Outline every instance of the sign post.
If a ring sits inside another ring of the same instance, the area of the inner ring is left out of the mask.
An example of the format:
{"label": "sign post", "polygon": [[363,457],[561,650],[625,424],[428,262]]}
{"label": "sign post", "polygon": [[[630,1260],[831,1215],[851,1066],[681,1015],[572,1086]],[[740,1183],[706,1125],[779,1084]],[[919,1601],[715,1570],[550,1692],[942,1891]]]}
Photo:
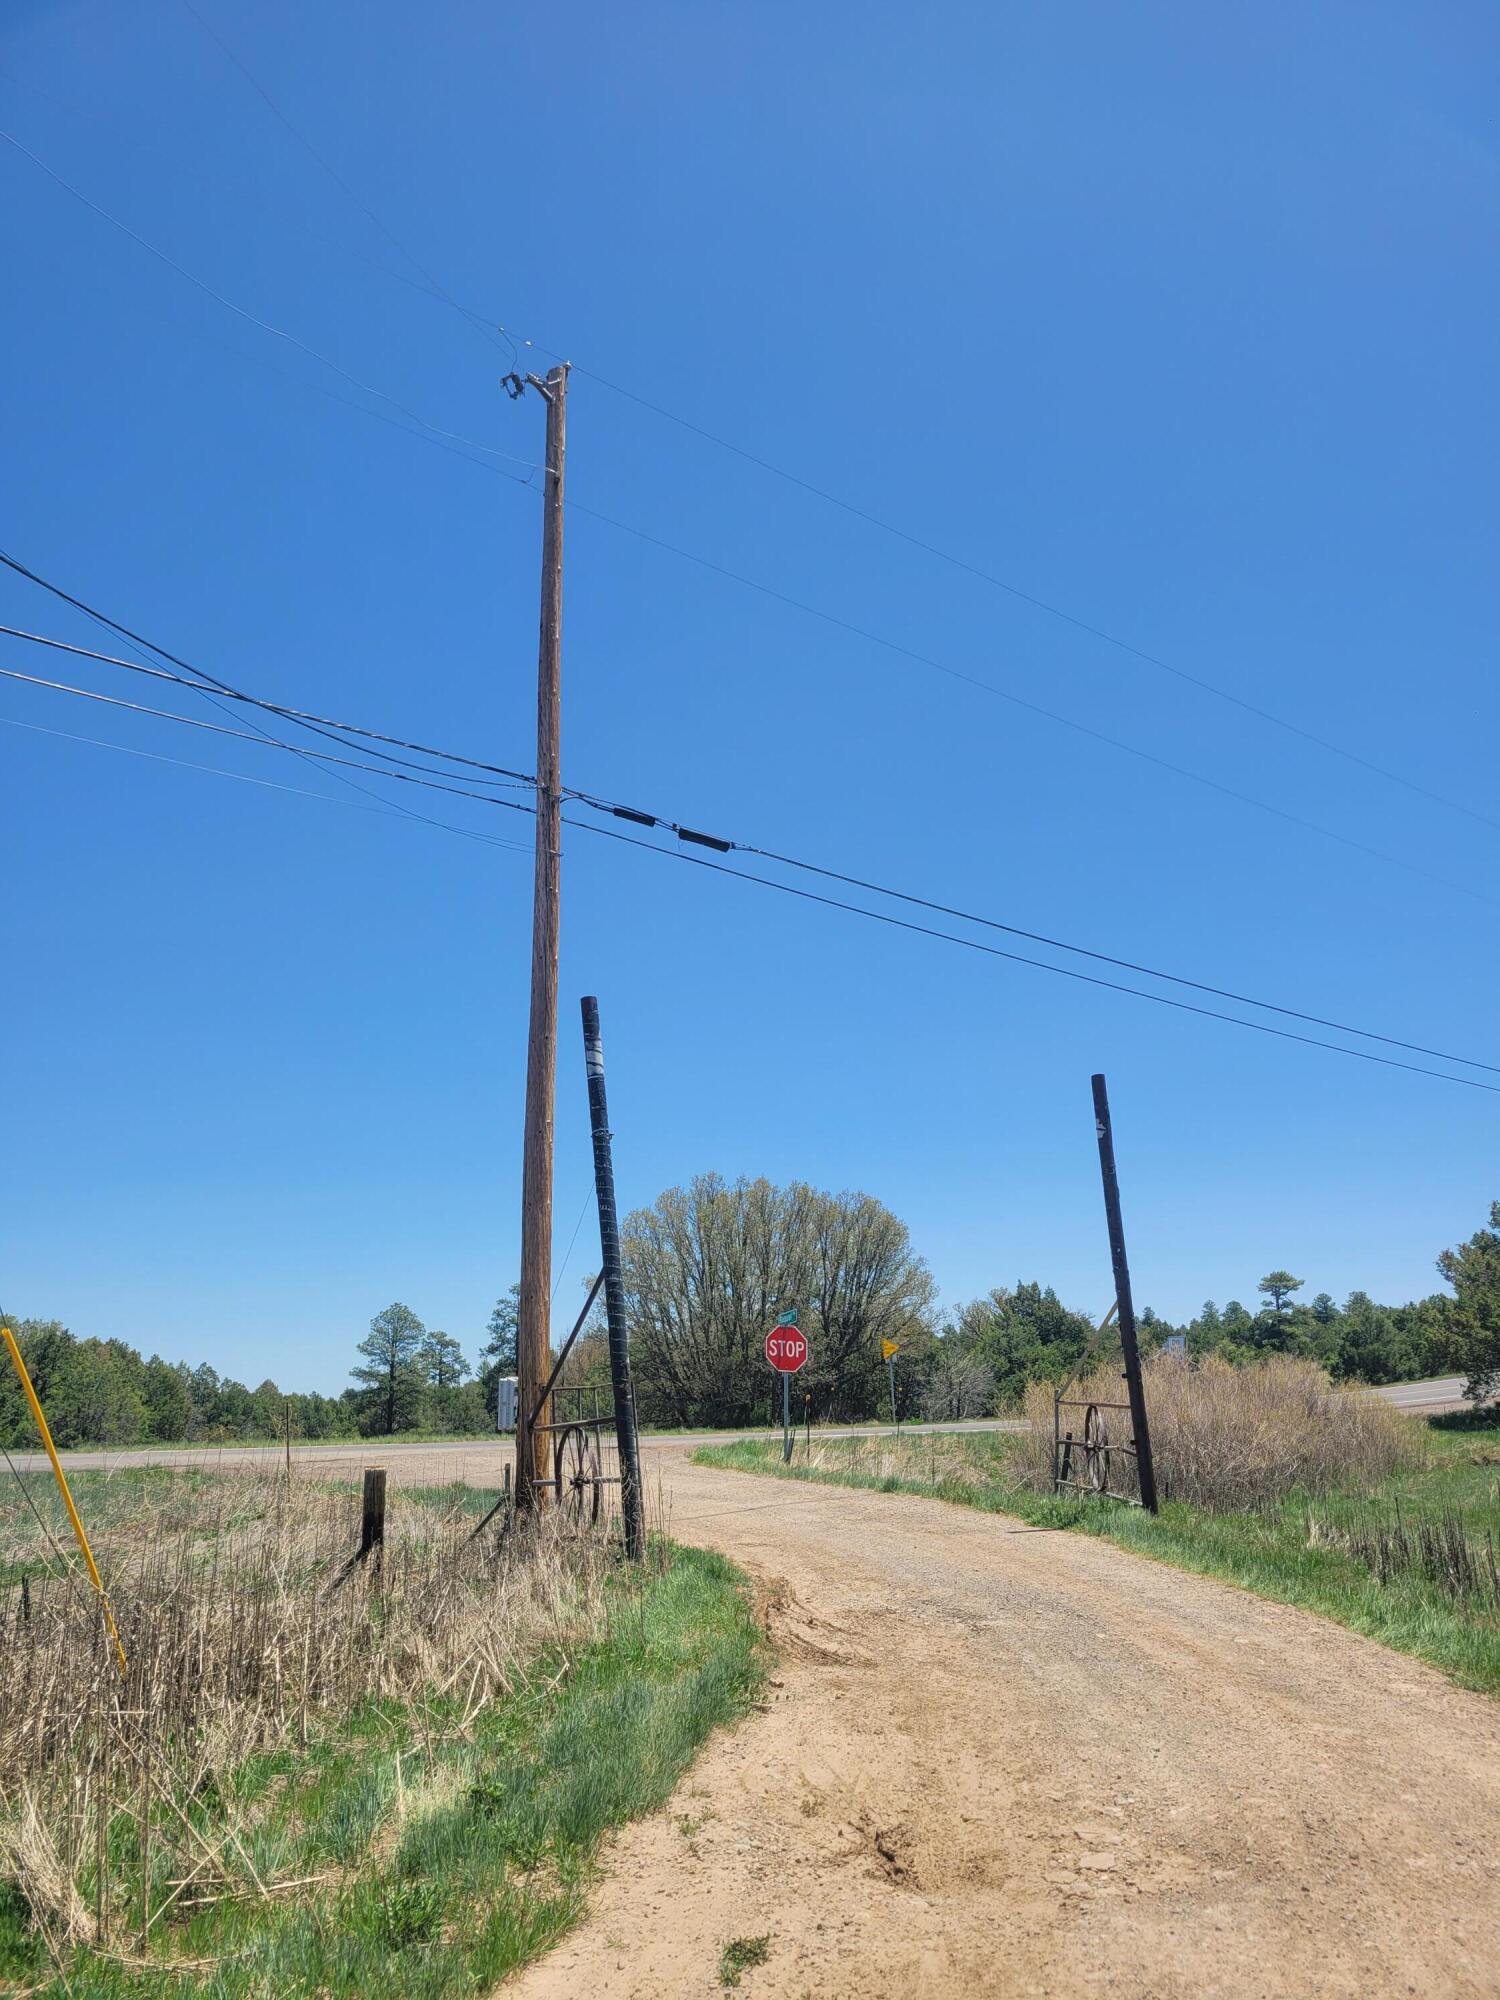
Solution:
{"label": "sign post", "polygon": [[896,1396],[895,1363],[900,1350],[898,1342],[887,1339],[882,1342],[882,1352],[888,1368],[893,1425],[899,1434],[899,1419]]}
{"label": "sign post", "polygon": [[764,1350],[767,1362],[782,1377],[783,1433],[783,1462],[790,1462],[792,1454],[789,1390],[790,1378],[806,1364],[809,1352],[807,1340],[796,1323],[795,1309],[784,1314],[766,1337]]}

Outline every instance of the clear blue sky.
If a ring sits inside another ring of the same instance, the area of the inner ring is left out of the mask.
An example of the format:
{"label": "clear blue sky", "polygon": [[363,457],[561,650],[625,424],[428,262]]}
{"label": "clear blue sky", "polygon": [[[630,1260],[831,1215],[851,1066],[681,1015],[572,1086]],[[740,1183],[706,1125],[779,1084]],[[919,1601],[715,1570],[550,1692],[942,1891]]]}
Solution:
{"label": "clear blue sky", "polygon": [[[470,1],[344,10],[197,0],[284,112],[457,300],[1057,605],[1432,790],[1496,815],[1495,537],[1496,15],[1484,5],[855,6],[595,4],[527,17]],[[285,1387],[339,1387],[369,1316],[397,1296],[475,1349],[492,1300],[516,1275],[530,856],[387,816],[292,758],[0,682],[4,768],[4,1303]],[[565,773],[572,782],[1127,956],[1494,1061],[1499,831],[1342,762],[829,507],[577,375],[570,400],[570,498],[1399,861],[1383,861],[1113,749],[576,513],[567,534]],[[566,850],[557,1216],[560,1256],[589,1183],[576,996],[601,995],[622,1197],[632,1205],[706,1168],[869,1190],[903,1216],[950,1302],[1028,1276],[1095,1310],[1110,1296],[1087,1079],[1109,1072],[1139,1300],[1180,1316],[1284,1263],[1317,1288],[1400,1299],[1436,1288],[1432,1257],[1479,1226],[1499,1189],[1496,1098],[1241,1032],[800,904],[576,833]],[[530,769],[539,511],[529,489],[361,411],[392,409],[218,304],[1,145],[7,549],[227,681]],[[415,272],[270,112],[181,1],[17,0],[0,35],[0,122],[60,175],[214,288],[439,426],[534,462],[543,412],[501,394],[505,358],[454,311],[383,272]],[[0,664],[143,699],[135,677],[2,641]],[[7,575],[0,619],[93,643],[96,628]],[[525,843],[527,820],[387,785],[406,804]],[[39,733],[63,730],[327,795],[328,803]],[[588,1219],[562,1284],[560,1315],[595,1251]]]}

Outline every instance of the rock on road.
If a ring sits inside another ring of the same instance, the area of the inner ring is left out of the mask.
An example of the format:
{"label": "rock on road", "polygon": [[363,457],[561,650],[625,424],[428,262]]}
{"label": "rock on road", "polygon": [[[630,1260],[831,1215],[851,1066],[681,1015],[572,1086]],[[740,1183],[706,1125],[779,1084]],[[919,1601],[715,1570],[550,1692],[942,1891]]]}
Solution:
{"label": "rock on road", "polygon": [[504,1991],[517,2000],[709,2000],[727,1940],[769,1935],[768,1962],[742,1975],[745,2000],[895,2000],[895,1996],[1100,1994],[1114,2000],[1372,2000],[1500,1995],[1500,1706],[1333,1624],[1075,1535],[1044,1531],[922,1499],[787,1484],[692,1466],[683,1447],[649,1446],[676,1538],[722,1551],[752,1573],[780,1659],[764,1710],[713,1739],[668,1806],[614,1838],[585,1924]]}

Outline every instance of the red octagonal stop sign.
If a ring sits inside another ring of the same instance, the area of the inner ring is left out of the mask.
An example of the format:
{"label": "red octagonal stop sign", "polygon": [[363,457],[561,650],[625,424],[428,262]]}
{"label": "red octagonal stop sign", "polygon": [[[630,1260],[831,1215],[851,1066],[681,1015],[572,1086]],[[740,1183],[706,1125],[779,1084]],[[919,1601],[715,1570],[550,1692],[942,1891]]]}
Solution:
{"label": "red octagonal stop sign", "polygon": [[792,1374],[801,1369],[807,1361],[809,1352],[807,1339],[795,1324],[778,1324],[767,1335],[765,1341],[765,1355],[770,1367],[784,1374]]}

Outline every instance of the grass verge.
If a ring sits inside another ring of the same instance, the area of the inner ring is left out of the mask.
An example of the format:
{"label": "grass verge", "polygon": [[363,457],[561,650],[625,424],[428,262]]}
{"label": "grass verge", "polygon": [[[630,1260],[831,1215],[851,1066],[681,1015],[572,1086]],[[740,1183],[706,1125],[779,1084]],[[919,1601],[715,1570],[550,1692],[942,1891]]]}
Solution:
{"label": "grass verge", "polygon": [[[1419,1524],[1459,1523],[1471,1546],[1492,1551],[1500,1544],[1500,1426],[1448,1429],[1424,1425],[1424,1462],[1365,1491],[1333,1492],[1314,1499],[1295,1493],[1257,1512],[1217,1512],[1169,1501],[1157,1517],[1110,1501],[1037,1492],[1023,1483],[1018,1468],[1026,1440],[1003,1434],[858,1440],[815,1446],[811,1457],[783,1465],[780,1446],[749,1440],[698,1449],[697,1463],[777,1477],[931,1497],[1057,1529],[1092,1534],[1138,1554],[1232,1583],[1268,1598],[1314,1612],[1436,1666],[1465,1687],[1500,1695],[1500,1607],[1485,1588],[1457,1593],[1438,1568],[1423,1568],[1416,1533]],[[1414,1560],[1398,1561],[1371,1528],[1400,1520],[1410,1532]]]}
{"label": "grass verge", "polygon": [[[51,2000],[235,2000],[358,1993],[366,2000],[460,2000],[486,1990],[550,1945],[582,1912],[602,1835],[664,1801],[712,1728],[744,1711],[762,1681],[762,1646],[742,1576],[715,1554],[656,1544],[647,1571],[606,1573],[589,1624],[504,1665],[503,1688],[477,1701],[475,1676],[399,1698],[371,1693],[343,1718],[323,1717],[309,1733],[207,1772],[182,1805],[156,1801],[156,1844],[144,1836],[138,1791],[110,1816],[78,1879],[78,1907],[96,1913],[88,1939],[58,1951],[58,1922],[42,1923],[13,1878],[0,1885],[0,1986]],[[243,1865],[234,1878],[203,1861],[230,1846]],[[139,1948],[145,1910],[152,1912],[148,1949]],[[7,1840],[25,1839],[24,1822],[11,1822]]]}

